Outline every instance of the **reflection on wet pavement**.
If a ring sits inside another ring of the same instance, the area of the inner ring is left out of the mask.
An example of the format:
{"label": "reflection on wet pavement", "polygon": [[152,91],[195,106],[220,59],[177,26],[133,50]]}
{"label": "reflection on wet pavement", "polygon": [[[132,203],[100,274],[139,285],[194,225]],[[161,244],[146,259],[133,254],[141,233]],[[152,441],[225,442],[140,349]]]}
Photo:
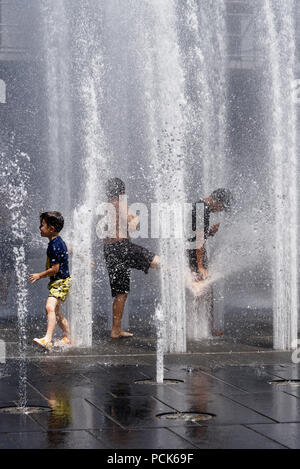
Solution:
{"label": "reflection on wet pavement", "polygon": [[[107,344],[104,353],[98,345],[88,351],[74,350],[69,354],[37,354],[34,349],[27,359],[28,379],[27,386],[28,406],[51,406],[51,412],[22,415],[2,414],[0,418],[0,448],[93,448],[97,449],[148,448],[156,449],[171,448],[276,448],[299,447],[297,440],[293,435],[300,432],[300,389],[289,383],[285,386],[270,385],[270,381],[299,379],[299,369],[290,360],[290,354],[241,346],[232,350],[224,340],[216,341],[212,344],[198,344],[197,352],[179,355],[171,354],[165,357],[165,379],[174,380],[163,384],[147,384],[147,380],[153,381],[156,372],[154,355],[151,348],[141,354],[135,353],[133,342],[120,345],[128,353],[108,355]],[[18,359],[12,357],[0,366],[0,407],[17,405]],[[191,416],[195,413],[212,415],[211,419],[175,418],[158,418],[162,414]]]}

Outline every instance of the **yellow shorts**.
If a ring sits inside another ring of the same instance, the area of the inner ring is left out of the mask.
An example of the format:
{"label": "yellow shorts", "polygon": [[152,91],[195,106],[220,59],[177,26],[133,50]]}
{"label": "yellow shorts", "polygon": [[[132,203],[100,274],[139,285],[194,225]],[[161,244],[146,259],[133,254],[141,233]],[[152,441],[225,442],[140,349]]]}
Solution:
{"label": "yellow shorts", "polygon": [[65,278],[67,279],[60,279],[52,281],[50,281],[48,285],[49,293],[48,297],[54,297],[60,299],[63,303],[67,298],[72,282],[72,278],[70,277]]}

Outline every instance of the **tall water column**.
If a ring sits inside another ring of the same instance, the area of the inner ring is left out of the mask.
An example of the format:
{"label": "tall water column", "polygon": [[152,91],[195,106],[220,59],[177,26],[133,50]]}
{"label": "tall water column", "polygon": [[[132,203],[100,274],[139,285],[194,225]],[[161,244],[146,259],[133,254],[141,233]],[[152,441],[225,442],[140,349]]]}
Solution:
{"label": "tall water column", "polygon": [[[190,197],[189,202],[194,202],[202,197],[208,197],[213,190],[226,185],[226,174],[228,170],[225,157],[227,115],[226,110],[226,42],[225,1],[221,0],[217,2],[188,0],[181,7],[182,38],[185,70],[188,124],[187,131],[187,162],[188,168],[186,180],[186,190]],[[211,305],[213,292],[211,287],[209,292],[199,298],[187,291],[187,331],[189,339],[200,339],[210,336],[210,323]],[[213,305],[215,326],[222,328],[223,318],[223,304],[220,300]],[[222,297],[222,281],[214,287],[214,296]],[[219,254],[219,265],[223,264]],[[218,291],[216,296],[216,287]]]}
{"label": "tall water column", "polygon": [[267,126],[269,137],[270,179],[268,183],[271,190],[271,197],[274,220],[274,234],[271,240],[272,246],[271,255],[273,259],[273,320],[274,348],[282,350],[295,348],[297,336],[297,310],[298,306],[297,271],[297,167],[296,140],[296,113],[294,97],[292,93],[295,67],[295,2],[291,0],[264,0],[262,9],[259,8],[263,24],[263,31],[261,39],[265,54],[266,106],[268,110],[267,119]]}
{"label": "tall water column", "polygon": [[[162,209],[162,215],[151,219],[156,233],[160,237],[161,273],[161,308],[165,318],[166,329],[165,340],[165,351],[174,352],[186,352],[186,312],[184,274],[185,259],[183,213],[183,205],[185,201],[184,172],[184,152],[185,124],[184,109],[186,103],[184,93],[184,76],[180,60],[180,55],[177,32],[176,3],[172,0],[154,0],[147,2],[151,18],[146,34],[148,40],[147,61],[145,73],[145,89],[149,126],[149,139],[151,151],[150,157],[154,165],[154,179],[156,186],[156,198],[158,206]],[[163,233],[158,226],[162,219],[169,215],[171,220],[170,210],[174,214],[176,221],[176,229],[173,224],[173,235],[167,232]]]}
{"label": "tall water column", "polygon": [[105,179],[105,168],[107,155],[104,155],[104,139],[101,124],[100,104],[102,99],[102,84],[103,62],[101,54],[101,4],[91,2],[79,1],[70,8],[71,3],[66,0],[43,0],[41,7],[44,29],[44,57],[47,91],[48,119],[48,157],[49,185],[49,210],[61,210],[68,223],[63,235],[69,246],[71,270],[73,281],[70,297],[67,304],[71,326],[71,333],[76,346],[92,346],[93,279],[93,255],[92,251],[96,225],[96,205],[101,199],[101,188]]}
{"label": "tall water column", "polygon": [[72,156],[72,122],[71,81],[70,76],[71,70],[70,39],[69,22],[66,7],[64,0],[42,0],[40,7],[40,12],[43,24],[43,57],[46,81],[46,100],[48,124],[47,139],[47,145],[48,149],[47,162],[49,178],[49,193],[47,210],[56,210],[61,211],[66,219],[70,215],[71,207]]}
{"label": "tall water column", "polygon": [[100,37],[101,29],[101,8],[95,4],[96,11],[82,2],[77,12],[77,19],[75,25],[75,42],[73,52],[73,59],[74,63],[73,72],[75,74],[76,88],[78,94],[81,112],[80,129],[82,136],[82,192],[79,203],[74,209],[72,222],[73,228],[72,242],[73,250],[72,269],[73,283],[71,299],[71,332],[76,346],[88,347],[92,346],[93,300],[93,242],[95,238],[96,224],[96,209],[99,202],[104,200],[103,195],[104,182],[108,176],[106,170],[109,154],[106,150],[105,138],[101,123],[101,105],[103,101],[102,92],[103,62]]}

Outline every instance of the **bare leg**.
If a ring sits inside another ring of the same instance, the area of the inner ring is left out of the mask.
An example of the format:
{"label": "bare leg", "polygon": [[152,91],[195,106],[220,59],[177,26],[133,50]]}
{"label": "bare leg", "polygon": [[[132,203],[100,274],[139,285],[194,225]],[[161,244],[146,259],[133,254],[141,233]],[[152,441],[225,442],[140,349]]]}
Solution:
{"label": "bare leg", "polygon": [[56,307],[56,316],[57,322],[59,326],[65,334],[65,335],[70,342],[71,342],[71,336],[69,324],[66,318],[61,312],[61,300],[58,300]]}
{"label": "bare leg", "polygon": [[47,331],[45,337],[46,342],[51,342],[54,331],[56,324],[56,314],[55,312],[58,300],[57,298],[53,297],[48,297],[46,304],[46,311],[48,323],[47,327]]}
{"label": "bare leg", "polygon": [[128,337],[134,336],[133,335],[133,334],[122,330],[121,325],[123,312],[124,310],[125,304],[128,294],[126,293],[121,293],[123,294],[118,294],[115,298],[113,304],[113,325],[111,333],[111,338]]}

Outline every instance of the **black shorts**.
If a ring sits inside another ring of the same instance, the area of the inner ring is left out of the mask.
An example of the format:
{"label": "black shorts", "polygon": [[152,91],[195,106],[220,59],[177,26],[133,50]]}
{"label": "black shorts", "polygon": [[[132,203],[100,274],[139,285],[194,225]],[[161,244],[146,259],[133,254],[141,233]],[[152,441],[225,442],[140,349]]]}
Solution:
{"label": "black shorts", "polygon": [[130,269],[133,268],[144,271],[146,274],[155,256],[156,255],[147,249],[132,243],[130,240],[126,239],[117,242],[104,244],[104,255],[109,276],[112,295],[114,297],[118,294],[130,292]]}

